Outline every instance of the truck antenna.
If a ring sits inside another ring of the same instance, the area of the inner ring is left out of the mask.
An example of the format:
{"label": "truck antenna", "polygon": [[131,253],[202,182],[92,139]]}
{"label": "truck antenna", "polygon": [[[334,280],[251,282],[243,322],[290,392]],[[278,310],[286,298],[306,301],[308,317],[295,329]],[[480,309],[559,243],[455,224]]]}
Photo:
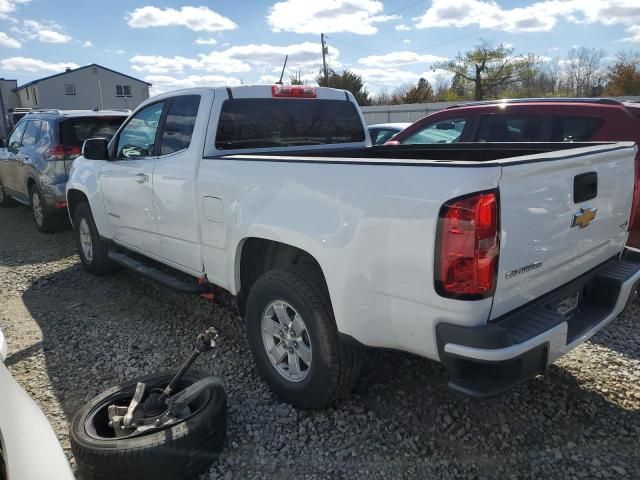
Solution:
{"label": "truck antenna", "polygon": [[280,78],[278,82],[276,82],[276,84],[281,85],[283,84],[283,76],[285,71],[288,58],[288,53],[285,57],[285,58],[281,74]]}

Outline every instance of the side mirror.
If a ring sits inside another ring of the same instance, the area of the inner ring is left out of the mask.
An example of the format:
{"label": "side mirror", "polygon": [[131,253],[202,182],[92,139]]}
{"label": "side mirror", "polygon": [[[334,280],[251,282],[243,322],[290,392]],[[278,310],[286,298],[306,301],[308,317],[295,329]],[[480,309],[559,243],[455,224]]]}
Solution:
{"label": "side mirror", "polygon": [[4,137],[0,137],[0,148],[3,148],[7,146],[7,139]]}
{"label": "side mirror", "polygon": [[84,141],[82,149],[82,156],[87,159],[92,160],[109,160],[108,144],[108,140],[104,138],[91,138]]}
{"label": "side mirror", "polygon": [[455,125],[454,122],[441,122],[436,125],[436,129],[441,130],[451,130],[455,129]]}

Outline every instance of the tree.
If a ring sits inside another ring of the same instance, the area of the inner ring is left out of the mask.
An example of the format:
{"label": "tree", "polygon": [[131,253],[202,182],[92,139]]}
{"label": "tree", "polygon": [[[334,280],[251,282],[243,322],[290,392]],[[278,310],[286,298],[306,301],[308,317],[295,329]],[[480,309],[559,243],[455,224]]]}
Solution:
{"label": "tree", "polygon": [[315,78],[315,79],[319,86],[328,87],[347,90],[353,94],[358,104],[362,106],[371,105],[371,100],[369,92],[364,86],[364,82],[362,77],[354,73],[349,70],[345,70],[339,74],[332,69],[328,72],[328,76],[326,79],[321,71]]}
{"label": "tree", "polygon": [[395,90],[391,96],[391,104],[397,104],[426,103],[426,102],[433,101],[434,97],[433,89],[428,81],[424,78],[420,78],[416,85],[406,85]]}
{"label": "tree", "polygon": [[481,40],[480,44],[470,51],[458,54],[454,60],[434,64],[434,68],[440,68],[454,74],[454,78],[473,84],[475,100],[483,100],[486,95],[497,89],[506,87],[519,82],[532,75],[536,60],[533,55],[514,55],[514,50],[501,44],[496,47],[486,40]]}
{"label": "tree", "polygon": [[291,74],[289,77],[289,84],[292,85],[303,85],[306,83],[302,80],[301,76],[301,72],[299,69],[298,71],[295,75]]}
{"label": "tree", "polygon": [[606,76],[602,68],[602,60],[605,55],[605,51],[601,49],[582,47],[577,48],[572,48],[569,52],[566,60],[565,73],[568,88],[575,96],[597,96],[602,94],[604,87]]}
{"label": "tree", "polygon": [[620,52],[616,58],[616,62],[609,67],[608,72],[608,83],[606,89],[607,94],[613,96],[640,95],[640,52],[633,53],[627,52]]}

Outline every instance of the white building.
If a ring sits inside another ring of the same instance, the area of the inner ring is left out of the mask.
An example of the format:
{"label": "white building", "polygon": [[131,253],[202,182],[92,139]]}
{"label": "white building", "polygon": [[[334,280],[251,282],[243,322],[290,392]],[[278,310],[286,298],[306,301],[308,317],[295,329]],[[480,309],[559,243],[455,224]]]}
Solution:
{"label": "white building", "polygon": [[64,72],[35,80],[14,89],[17,100],[17,106],[24,108],[54,108],[63,110],[72,109],[133,109],[140,103],[148,98],[150,83],[143,81],[96,64],[91,64],[77,69],[68,69]]}

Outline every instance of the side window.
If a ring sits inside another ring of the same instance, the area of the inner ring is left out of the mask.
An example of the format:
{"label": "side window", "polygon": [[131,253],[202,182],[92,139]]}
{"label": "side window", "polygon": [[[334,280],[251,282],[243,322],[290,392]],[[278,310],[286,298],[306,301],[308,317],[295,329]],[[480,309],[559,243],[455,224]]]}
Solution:
{"label": "side window", "polygon": [[170,154],[188,148],[190,143],[193,132],[200,101],[200,95],[184,95],[175,97],[171,100],[162,134],[160,154],[163,155]]}
{"label": "side window", "polygon": [[454,118],[438,121],[430,124],[421,130],[412,134],[401,143],[405,144],[431,144],[454,143],[459,142],[467,120],[466,118]]}
{"label": "side window", "polygon": [[21,144],[21,139],[25,129],[27,122],[25,121],[18,124],[11,135],[9,139],[8,146],[11,148],[19,148]]}
{"label": "side window", "polygon": [[514,115],[493,114],[482,116],[478,127],[477,142],[534,142],[541,141],[542,119],[540,115],[524,114]]}
{"label": "side window", "polygon": [[22,138],[22,146],[29,147],[35,145],[37,141],[40,125],[40,120],[33,120],[28,122]]}
{"label": "side window", "polygon": [[553,127],[552,141],[563,142],[588,141],[595,135],[604,122],[603,119],[595,117],[582,117],[560,116],[556,115],[554,118]]}
{"label": "side window", "polygon": [[383,144],[390,139],[397,133],[399,133],[395,130],[389,129],[382,129],[378,131],[378,132],[375,139],[374,144],[379,145]]}
{"label": "side window", "polygon": [[40,123],[40,130],[38,138],[38,142],[39,144],[43,143],[47,144],[51,143],[50,132],[50,127],[51,129],[49,122],[45,120],[41,120]]}
{"label": "side window", "polygon": [[128,122],[119,135],[117,151],[117,158],[137,158],[151,156],[154,149],[156,133],[158,128],[159,121],[164,107],[164,102],[159,102],[148,106],[137,112],[133,118]]}

